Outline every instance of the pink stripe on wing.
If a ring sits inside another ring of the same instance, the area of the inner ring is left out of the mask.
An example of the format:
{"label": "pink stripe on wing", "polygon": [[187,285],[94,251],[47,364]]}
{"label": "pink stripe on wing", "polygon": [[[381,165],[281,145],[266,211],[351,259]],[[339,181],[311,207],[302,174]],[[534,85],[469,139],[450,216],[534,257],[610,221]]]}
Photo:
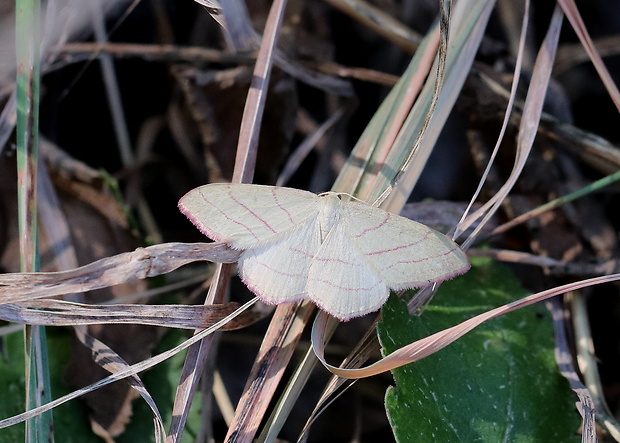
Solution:
{"label": "pink stripe on wing", "polygon": [[382,280],[378,280],[375,284],[369,287],[362,287],[352,288],[338,285],[330,281],[316,278],[308,278],[308,281],[313,281],[323,283],[340,290],[347,291],[364,291],[368,292],[371,291],[378,286],[384,284]]}
{"label": "pink stripe on wing", "polygon": [[392,214],[388,212],[386,212],[386,216],[384,220],[380,223],[377,225],[373,227],[364,229],[361,233],[354,236],[355,238],[359,238],[368,233],[376,230],[379,229],[385,225],[390,219]]}
{"label": "pink stripe on wing", "polygon": [[[239,221],[230,217],[215,204],[208,199],[202,191],[200,191],[200,195],[204,202],[208,204],[217,210],[223,217],[229,221],[242,227],[248,231],[256,240],[259,240],[251,228]],[[205,229],[207,236],[217,241],[223,240],[224,238],[218,235],[213,235],[213,232],[205,227],[202,223],[199,222]],[[191,218],[192,220],[196,220],[192,215]]]}
{"label": "pink stripe on wing", "polygon": [[443,253],[435,255],[425,257],[415,260],[401,260],[393,263],[389,266],[381,269],[383,271],[387,270],[391,268],[400,264],[409,264],[420,263],[425,261],[434,259],[439,257],[443,257],[451,254],[455,252],[457,250],[454,248]]}
{"label": "pink stripe on wing", "polygon": [[433,232],[432,231],[428,231],[422,238],[414,242],[404,245],[398,246],[396,247],[383,250],[376,251],[365,254],[368,255],[377,255],[395,251],[397,250],[404,249],[416,246],[423,242],[427,239],[429,235],[433,234]]}
{"label": "pink stripe on wing", "polygon": [[259,216],[247,206],[235,198],[231,191],[230,193],[229,191],[229,195],[231,199],[232,200],[248,212],[258,220],[267,228],[273,233],[275,234],[278,232],[272,228],[266,221]]}
{"label": "pink stripe on wing", "polygon": [[276,191],[279,188],[275,187],[271,191],[274,198],[274,201],[277,207],[283,211],[287,216],[291,224],[295,224],[295,222],[292,217],[290,213],[285,207],[280,204]]}

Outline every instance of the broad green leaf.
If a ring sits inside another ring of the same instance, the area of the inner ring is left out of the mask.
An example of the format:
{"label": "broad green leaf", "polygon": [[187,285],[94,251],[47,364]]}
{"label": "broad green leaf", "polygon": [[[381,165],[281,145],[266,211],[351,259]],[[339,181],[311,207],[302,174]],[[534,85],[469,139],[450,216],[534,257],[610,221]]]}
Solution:
{"label": "broad green leaf", "polygon": [[[576,399],[564,378],[559,374],[554,358],[553,328],[549,314],[543,306],[533,306],[489,321],[446,348],[422,360],[393,371],[395,387],[390,387],[386,394],[386,408],[397,442],[499,442],[578,441],[579,417],[575,407]],[[527,295],[508,268],[479,259],[468,274],[443,284],[421,317],[409,316],[404,302],[394,297],[384,306],[382,321],[377,327],[384,355],[416,340],[457,324],[482,312]]]}

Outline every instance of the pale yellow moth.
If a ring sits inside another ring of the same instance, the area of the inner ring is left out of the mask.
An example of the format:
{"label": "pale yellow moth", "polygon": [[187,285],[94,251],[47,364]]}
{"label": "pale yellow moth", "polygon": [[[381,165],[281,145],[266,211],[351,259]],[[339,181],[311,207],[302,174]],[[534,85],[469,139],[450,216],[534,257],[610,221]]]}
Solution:
{"label": "pale yellow moth", "polygon": [[180,199],[179,208],[206,236],[214,240],[226,242],[230,247],[243,251],[238,263],[240,277],[250,290],[265,302],[275,304],[308,299],[333,316],[343,321],[375,311],[384,304],[392,290],[422,287],[449,279],[467,271],[470,265],[465,253],[448,237],[424,225],[372,206],[357,202],[341,200],[337,193],[329,192],[318,195],[298,189],[244,184],[211,184],[194,189]]}

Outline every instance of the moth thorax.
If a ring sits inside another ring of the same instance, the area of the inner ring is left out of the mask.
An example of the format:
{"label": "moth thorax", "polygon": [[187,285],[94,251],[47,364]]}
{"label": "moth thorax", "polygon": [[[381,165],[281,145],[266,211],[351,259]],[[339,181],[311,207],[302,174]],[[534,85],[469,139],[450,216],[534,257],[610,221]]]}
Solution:
{"label": "moth thorax", "polygon": [[341,199],[335,194],[329,193],[321,196],[321,207],[319,215],[319,223],[321,235],[321,241],[323,241],[329,233],[339,221],[341,209]]}

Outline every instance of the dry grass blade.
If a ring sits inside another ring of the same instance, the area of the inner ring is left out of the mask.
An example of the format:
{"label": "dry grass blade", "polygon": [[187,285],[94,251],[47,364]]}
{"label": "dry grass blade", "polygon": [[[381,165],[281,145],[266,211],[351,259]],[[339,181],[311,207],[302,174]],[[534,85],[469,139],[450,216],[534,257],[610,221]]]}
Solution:
{"label": "dry grass blade", "polygon": [[199,4],[204,7],[214,20],[224,28],[226,28],[226,23],[225,18],[221,15],[222,8],[219,2],[215,0],[194,0]]}
{"label": "dry grass blade", "polygon": [[514,263],[525,264],[544,268],[557,276],[569,276],[573,279],[575,276],[588,277],[611,274],[620,271],[620,263],[617,259],[601,260],[593,262],[582,262],[576,261],[567,263],[553,258],[511,250],[481,249],[470,248],[468,252],[468,256],[473,257],[487,257],[508,263]]}
{"label": "dry grass blade", "polygon": [[[126,167],[133,167],[135,160],[132,151],[130,138],[127,123],[122,104],[121,96],[113,60],[108,54],[100,53],[99,56],[104,83],[109,105],[111,110],[116,138],[121,159]],[[107,42],[108,38],[105,26],[102,2],[96,1],[90,3],[91,11],[91,16],[96,39],[99,44]]]}
{"label": "dry grass blade", "polygon": [[[581,42],[571,44],[569,43],[565,44],[558,50],[558,54],[555,65],[555,72],[561,74],[569,70],[579,64],[587,62],[591,60],[588,53],[584,48]],[[616,34],[608,37],[600,37],[595,39],[593,43],[597,53],[602,57],[611,57],[617,55],[620,49],[620,37]]]}
{"label": "dry grass blade", "polygon": [[[274,56],[275,48],[277,39],[284,15],[286,0],[278,0],[272,5],[259,51],[242,119],[233,175],[233,182],[242,183],[252,182],[256,163],[259,134]],[[182,377],[183,382],[179,385],[173,410],[173,419],[167,441],[173,442],[179,441],[182,435],[194,392],[212,342],[212,337],[191,348],[184,365]],[[207,303],[220,303],[224,297],[223,289],[229,277],[230,267],[219,265],[216,271],[218,278],[214,280],[217,284],[211,287],[206,300]],[[237,410],[236,416],[245,416]]]}
{"label": "dry grass blade", "polygon": [[[189,348],[182,370],[181,379],[176,391],[172,415],[172,420],[166,442],[172,442],[178,441],[181,439],[193,397],[197,387],[197,383],[205,367],[207,358],[213,347],[214,336],[210,335],[197,340],[194,345]],[[231,266],[227,265],[218,264],[204,304],[220,303],[224,298],[230,276]],[[195,331],[193,338],[200,336],[201,332]]]}
{"label": "dry grass blade", "polygon": [[4,106],[3,110],[0,114],[0,154],[2,153],[4,148],[12,133],[16,123],[16,93],[12,92]]}
{"label": "dry grass blade", "polygon": [[[392,174],[389,170],[389,165],[410,163],[410,167],[406,170],[398,186],[385,201],[384,208],[397,212],[402,208],[418,180],[427,161],[446,122],[465,80],[483,37],[494,3],[490,1],[474,1],[470,2],[457,2],[452,12],[449,38],[450,46],[446,59],[445,70],[439,96],[435,98],[436,94],[434,77],[440,74],[433,72],[411,111],[389,155],[386,159],[386,164],[375,180],[375,192],[385,189],[392,178]],[[419,149],[414,153],[415,157],[408,159],[411,153],[402,148],[414,146],[422,128],[426,126],[424,137],[420,142]],[[435,99],[437,100],[436,109],[429,121],[424,123]],[[371,193],[371,202],[379,196]]]}
{"label": "dry grass blade", "polygon": [[74,42],[62,45],[57,50],[62,59],[50,68],[55,69],[67,63],[73,63],[91,59],[93,54],[102,53],[108,54],[118,59],[137,57],[149,61],[192,62],[204,62],[228,64],[251,64],[255,59],[251,54],[239,53],[231,53],[219,50],[197,47],[184,47],[172,45],[151,45],[128,43],[101,42],[97,43],[81,42]]}
{"label": "dry grass blade", "polygon": [[[390,194],[395,187],[399,185],[402,177],[404,177],[414,159],[418,154],[422,141],[424,138],[432,117],[436,110],[444,80],[448,48],[448,41],[450,30],[451,0],[441,0],[440,4],[438,44],[437,51],[437,63],[436,76],[434,80],[432,97],[429,106],[428,110],[423,120],[411,149],[401,168],[393,177],[388,185],[383,192],[373,203],[373,205],[380,206]],[[399,132],[392,128],[388,137],[384,142],[386,146],[392,147],[398,134],[402,128],[399,127]],[[399,114],[404,120],[409,112],[409,106],[406,108],[401,107]],[[402,119],[397,117],[396,122],[400,124]],[[404,205],[406,198],[400,206]],[[415,91],[416,97],[419,91]]]}
{"label": "dry grass blade", "polygon": [[485,213],[480,224],[461,246],[466,249],[471,245],[482,228],[499,207],[501,203],[514,186],[525,165],[535,139],[550,78],[558,42],[563,16],[559,7],[556,7],[549,26],[547,34],[538,54],[523,110],[523,116],[519,129],[516,158],[510,175],[506,182],[496,194],[478,210],[466,218],[464,222],[465,230],[474,221],[479,219]]}
{"label": "dry grass blade", "polygon": [[560,267],[566,265],[562,261],[548,257],[543,257],[533,254],[510,250],[499,250],[491,248],[487,249],[472,249],[474,248],[468,250],[468,256],[489,257],[501,261],[511,263],[529,264],[542,267]]}
{"label": "dry grass blade", "polygon": [[[7,303],[16,297],[38,298],[42,296],[58,295],[102,288],[135,279],[158,275],[175,269],[194,260],[210,260],[218,256],[229,256],[228,261],[235,261],[238,253],[221,244],[176,244],[158,245],[104,259],[71,271],[47,273],[5,275],[0,287],[0,299],[5,302],[0,308],[6,318],[19,323],[61,325],[79,325],[109,323],[149,324],[167,327],[202,328],[215,324],[222,325],[222,319],[230,319],[235,308],[234,304],[215,308],[208,306],[147,306],[133,305],[97,306],[81,305],[59,301],[45,301],[33,302],[34,310]],[[152,399],[138,378],[129,383],[147,401],[156,417],[157,442],[161,439],[163,425]],[[114,352],[104,344],[93,338],[85,338],[84,328],[76,328],[77,335],[91,350],[95,344],[97,352],[117,356]],[[245,320],[236,317],[231,324],[226,323],[225,329],[243,327],[252,322],[251,315],[244,313]],[[119,366],[115,370],[124,369]]]}
{"label": "dry grass blade", "polygon": [[236,183],[251,183],[254,174],[260,129],[275,51],[277,39],[284,15],[287,0],[280,0],[273,3],[271,8],[264,35],[258,54],[250,88],[248,94],[241,125],[234,172],[232,181]]}
{"label": "dry grass blade", "polygon": [[491,319],[508,313],[520,308],[531,305],[568,292],[591,286],[620,280],[620,274],[612,274],[572,283],[534,294],[511,303],[496,308],[474,317],[460,324],[417,341],[396,351],[372,365],[359,369],[345,369],[328,364],[324,357],[324,347],[328,316],[320,312],[313,326],[312,337],[313,349],[323,364],[333,373],[344,378],[354,379],[372,376],[417,361],[430,355],[447,346],[483,323]]}
{"label": "dry grass blade", "polygon": [[[116,353],[102,342],[91,336],[86,333],[86,328],[82,327],[76,327],[75,331],[78,338],[82,344],[92,351],[92,356],[96,363],[112,374],[129,368],[129,365]],[[154,417],[155,429],[155,441],[158,443],[162,442],[165,435],[165,430],[162,417],[152,397],[149,393],[141,379],[135,374],[131,374],[126,381],[145,401],[149,406]]]}
{"label": "dry grass blade", "polygon": [[615,416],[610,410],[605,400],[602,384],[597,366],[597,359],[594,348],[592,337],[592,330],[586,307],[586,303],[583,296],[579,291],[575,291],[571,296],[569,300],[571,313],[571,318],[576,339],[577,364],[585,384],[594,403],[593,407],[596,412],[599,424],[604,427],[616,441],[620,441],[620,424]]}
{"label": "dry grass blade", "polygon": [[283,186],[289,181],[291,177],[299,168],[304,160],[319,141],[326,133],[331,128],[342,118],[345,112],[343,107],[336,112],[300,144],[295,151],[289,158],[287,162],[284,166],[276,184],[276,186]]}
{"label": "dry grass blade", "polygon": [[592,41],[575,4],[574,0],[558,0],[558,4],[562,7],[563,10],[578,36],[581,42],[591,59],[612,100],[620,112],[620,93],[596,48]]}
{"label": "dry grass blade", "polygon": [[142,279],[170,272],[186,264],[196,261],[206,261],[232,263],[238,259],[239,252],[231,250],[224,243],[196,243],[192,244],[176,243],[164,243],[102,259],[74,270],[60,272],[8,274],[0,275],[0,303],[12,303],[103,288],[138,279]]}
{"label": "dry grass blade", "polygon": [[[75,249],[71,243],[67,244],[70,238],[70,229],[67,220],[62,211],[58,197],[49,175],[47,168],[39,168],[39,192],[40,196],[39,213],[41,221],[41,237],[50,245],[54,253],[55,269],[71,269],[78,267],[78,261]],[[67,294],[65,298],[74,301],[82,301],[81,296],[73,294]]]}
{"label": "dry grass blade", "polygon": [[[98,324],[140,324],[157,326],[169,328],[202,329],[211,326],[229,315],[240,306],[236,303],[229,303],[221,305],[151,305],[129,304],[105,305],[91,305],[53,300],[43,300],[20,304],[0,304],[0,319],[11,322],[34,325],[57,326],[89,325]],[[254,322],[258,317],[248,311],[222,327],[221,330],[232,330],[245,327]]]}
{"label": "dry grass blade", "polygon": [[[538,130],[539,136],[545,136],[544,140],[558,142],[559,147],[573,153],[583,161],[605,174],[610,174],[616,172],[620,166],[620,153],[617,147],[612,143],[599,135],[575,126],[543,112]],[[482,72],[474,71],[471,78],[482,83],[488,92],[509,101],[511,94],[495,80]],[[515,101],[514,111],[510,119],[511,124],[519,124],[523,111],[521,102]]]}
{"label": "dry grass blade", "polygon": [[254,298],[229,315],[210,327],[199,332],[181,344],[169,350],[143,361],[126,367],[103,379],[84,388],[75,391],[41,406],[28,411],[6,419],[0,420],[0,429],[17,424],[43,413],[49,411],[62,404],[105,386],[136,374],[154,366],[166,360],[191,346],[215,332],[224,325],[252,306],[258,299]]}
{"label": "dry grass blade", "polygon": [[544,213],[565,204],[610,185],[620,180],[620,172],[616,172],[570,194],[558,198],[544,204],[526,213],[520,215],[494,229],[491,235],[499,234],[504,232],[543,214]]}
{"label": "dry grass blade", "polygon": [[288,364],[311,314],[314,312],[314,307],[311,303],[295,304],[285,304],[278,306],[264,338],[240,400],[233,420],[229,427],[225,441],[238,443],[253,441],[271,399],[283,375],[284,370]]}
{"label": "dry grass blade", "polygon": [[[375,329],[378,319],[374,320],[372,327],[368,328],[365,334],[350,353],[348,357],[341,363],[340,367],[349,368],[359,368],[367,361],[370,355],[378,350],[379,344]],[[313,423],[330,403],[334,400],[334,396],[346,383],[350,383],[350,380],[333,375],[325,387],[306,423],[300,434],[299,440],[303,441],[307,436],[308,431]],[[329,338],[326,333],[325,340]]]}
{"label": "dry grass blade", "polygon": [[620,150],[616,146],[606,139],[595,134],[562,122],[544,114],[541,123],[540,132],[551,139],[561,141],[560,146],[570,152],[574,152],[586,163],[605,174],[611,174],[617,172],[620,167]]}
{"label": "dry grass blade", "polygon": [[[244,51],[236,53],[198,47],[184,47],[172,45],[149,45],[130,43],[67,43],[57,49],[62,58],[49,67],[47,72],[57,70],[67,65],[78,63],[85,60],[91,60],[94,54],[105,53],[119,59],[132,58],[138,58],[151,61],[189,62],[197,63],[204,62],[243,65],[249,65],[256,61],[256,54]],[[274,63],[294,78],[324,91],[343,96],[353,96],[352,86],[346,81],[336,78],[333,74],[344,77],[359,77],[368,81],[374,81],[391,84],[393,76],[378,73],[366,70],[357,70],[329,65],[319,65],[318,69],[326,73],[310,71],[303,65],[290,60],[278,52],[274,57]]]}
{"label": "dry grass blade", "polygon": [[[454,233],[453,238],[458,238],[460,234],[468,229],[475,220],[470,219],[466,225],[465,221],[473,205],[477,199],[487,178],[498,152],[510,119],[510,115],[512,111],[517,89],[519,82],[524,55],[529,13],[529,9],[530,1],[526,0],[525,4],[518,49],[511,89],[502,125],[495,146],[480,180],[479,184],[460,220]],[[480,224],[484,227],[484,222]]]}
{"label": "dry grass blade", "polygon": [[417,50],[422,38],[419,34],[413,31],[402,23],[378,8],[362,0],[325,0],[330,4],[344,13],[350,16],[409,53],[413,53]]}
{"label": "dry grass blade", "polygon": [[555,356],[559,369],[562,374],[568,381],[572,389],[579,398],[577,408],[583,419],[582,443],[592,443],[597,441],[595,422],[595,409],[592,398],[588,390],[581,381],[579,375],[576,371],[571,354],[571,350],[566,336],[565,317],[562,305],[558,299],[554,298],[547,302],[547,307],[552,314],[555,334]]}
{"label": "dry grass blade", "polygon": [[438,43],[439,33],[438,29],[433,29],[423,41],[419,49],[411,60],[407,69],[380,106],[364,131],[347,160],[347,164],[340,172],[332,188],[333,191],[346,192],[370,202],[380,195],[385,187],[376,190],[374,198],[370,194],[370,188],[376,181],[376,174],[381,166],[387,170],[393,170],[389,177],[390,182],[402,167],[403,158],[399,162],[393,159],[387,164],[389,150],[404,151],[401,155],[404,159],[410,155],[410,145],[393,147],[393,141],[396,135],[400,131],[414,101],[423,87],[424,81],[431,69],[432,63],[436,55],[435,50]]}

